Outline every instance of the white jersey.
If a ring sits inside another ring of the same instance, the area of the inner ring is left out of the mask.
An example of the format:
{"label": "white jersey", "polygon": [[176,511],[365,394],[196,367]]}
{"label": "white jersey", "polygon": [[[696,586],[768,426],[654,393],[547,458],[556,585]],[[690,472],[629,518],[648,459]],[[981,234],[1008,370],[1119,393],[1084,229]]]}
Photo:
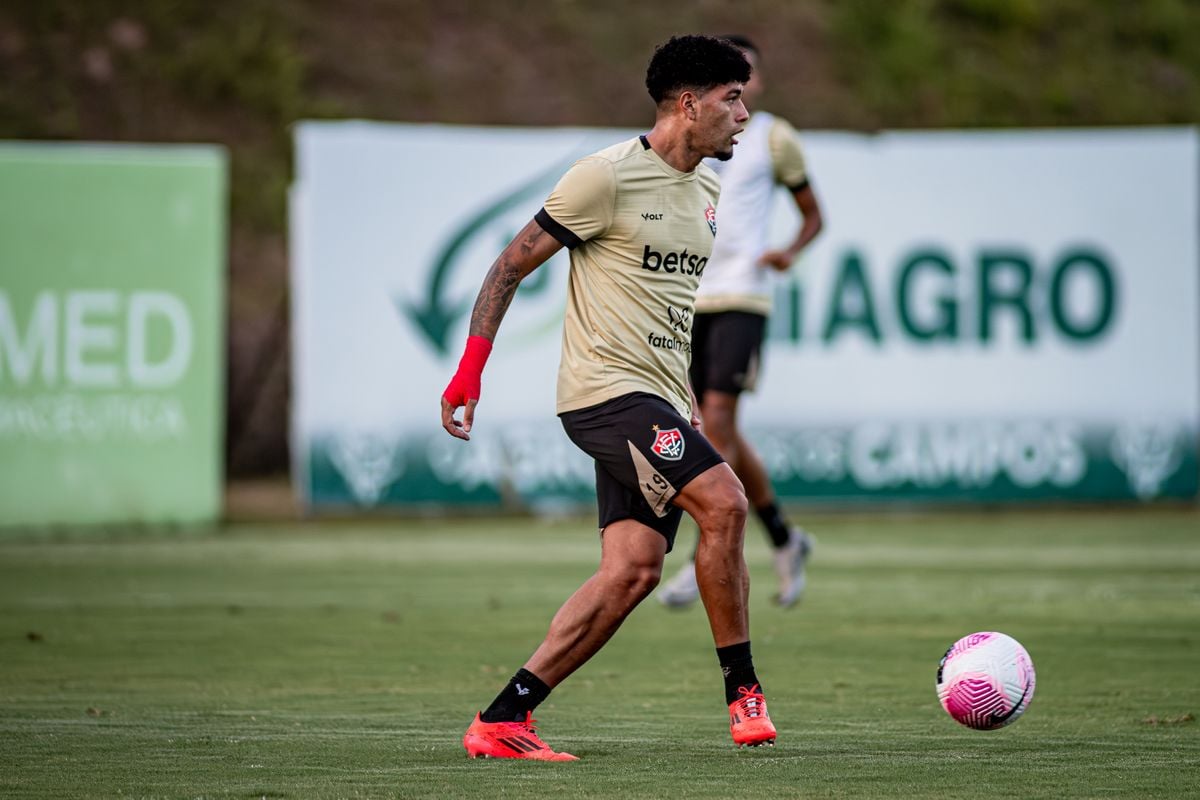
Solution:
{"label": "white jersey", "polygon": [[758,264],[760,257],[766,251],[771,204],[777,185],[797,190],[807,185],[807,173],[798,135],[787,121],[765,112],[754,112],[739,139],[730,161],[705,160],[721,177],[721,196],[718,208],[721,224],[696,297],[696,312],[743,311],[768,315],[771,310],[771,268]]}

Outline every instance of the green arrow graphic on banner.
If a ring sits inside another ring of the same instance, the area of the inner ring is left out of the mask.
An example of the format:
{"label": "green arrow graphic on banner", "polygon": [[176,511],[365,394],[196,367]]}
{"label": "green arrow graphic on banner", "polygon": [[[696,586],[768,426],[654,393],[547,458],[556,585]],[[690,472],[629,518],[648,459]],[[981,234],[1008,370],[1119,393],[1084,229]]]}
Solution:
{"label": "green arrow graphic on banner", "polygon": [[450,330],[469,309],[470,299],[448,300],[445,296],[445,286],[462,250],[486,225],[514,207],[540,192],[544,192],[564,167],[559,163],[471,217],[451,236],[432,268],[426,296],[421,303],[398,298],[395,302],[403,316],[407,316],[442,358],[449,355],[448,339]]}

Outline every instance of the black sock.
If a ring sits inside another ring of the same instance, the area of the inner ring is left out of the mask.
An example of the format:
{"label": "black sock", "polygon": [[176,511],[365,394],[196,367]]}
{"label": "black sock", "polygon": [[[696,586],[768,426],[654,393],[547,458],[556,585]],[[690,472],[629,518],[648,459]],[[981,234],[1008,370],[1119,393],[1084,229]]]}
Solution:
{"label": "black sock", "polygon": [[757,508],[756,511],[765,528],[774,548],[779,549],[787,545],[790,538],[790,529],[779,509],[777,503],[771,502],[770,504]]}
{"label": "black sock", "polygon": [[488,722],[525,721],[527,714],[548,697],[551,688],[530,672],[523,668],[518,670],[508,684],[497,696],[489,707],[481,713],[481,721]]}
{"label": "black sock", "polygon": [[742,687],[760,692],[762,691],[754,669],[751,654],[750,641],[718,648],[716,652],[723,672],[725,684],[726,703],[731,704],[740,697],[738,689]]}

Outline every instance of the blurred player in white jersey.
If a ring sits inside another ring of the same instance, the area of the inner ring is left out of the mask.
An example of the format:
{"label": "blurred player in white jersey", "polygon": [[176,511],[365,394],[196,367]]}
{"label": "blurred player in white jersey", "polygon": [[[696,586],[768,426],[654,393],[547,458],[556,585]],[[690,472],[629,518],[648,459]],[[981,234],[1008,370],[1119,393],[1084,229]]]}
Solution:
{"label": "blurred player in white jersey", "polygon": [[[755,108],[763,89],[758,49],[744,36],[726,36],[744,52],[754,71],[742,95],[751,115],[732,161],[710,163],[721,177],[722,190],[719,208],[722,224],[696,298],[690,380],[700,405],[704,433],[735,471],[771,541],[778,587],[773,600],[785,608],[798,602],[805,587],[805,567],[813,542],[805,530],[789,524],[780,510],[764,464],[740,431],[737,418],[740,393],[754,389],[759,373],[762,343],[772,304],[772,272],[785,272],[823,227],[821,210],[809,178],[797,133],[787,121]],[[768,249],[767,235],[772,199],[780,185],[789,190],[803,221],[791,243],[784,249]],[[699,597],[693,558],[663,586],[658,596],[663,604],[674,607],[687,606]]]}

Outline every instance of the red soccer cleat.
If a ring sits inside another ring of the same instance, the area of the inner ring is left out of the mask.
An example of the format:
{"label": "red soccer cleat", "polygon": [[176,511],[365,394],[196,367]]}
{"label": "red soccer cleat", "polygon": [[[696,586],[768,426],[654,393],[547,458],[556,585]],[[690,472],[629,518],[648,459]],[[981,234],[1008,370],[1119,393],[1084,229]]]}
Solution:
{"label": "red soccer cleat", "polygon": [[574,761],[578,758],[568,753],[554,751],[535,734],[535,721],[529,712],[524,722],[504,722],[490,723],[482,721],[478,713],[463,737],[463,745],[471,758],[508,758],[553,761]]}
{"label": "red soccer cleat", "polygon": [[757,684],[751,688],[739,687],[738,691],[741,696],[730,705],[730,727],[733,740],[738,747],[749,746],[753,747],[765,744],[773,746],[776,739],[776,729],[769,717],[764,697]]}

